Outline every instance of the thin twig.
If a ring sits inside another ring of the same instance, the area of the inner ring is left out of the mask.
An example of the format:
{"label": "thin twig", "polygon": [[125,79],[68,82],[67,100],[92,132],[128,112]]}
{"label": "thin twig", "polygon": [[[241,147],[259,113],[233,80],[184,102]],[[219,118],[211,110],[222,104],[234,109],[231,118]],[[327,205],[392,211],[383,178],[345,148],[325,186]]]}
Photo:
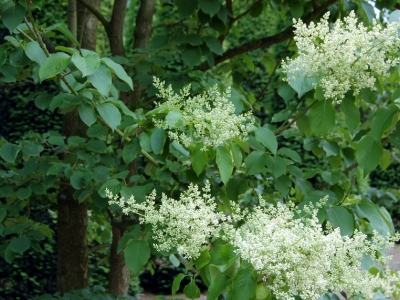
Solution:
{"label": "thin twig", "polygon": [[318,104],[318,100],[316,100],[301,112],[293,119],[286,125],[279,128],[273,133],[276,135],[278,135],[283,131],[288,128],[293,124],[300,118],[308,112],[311,107],[313,107],[317,102]]}
{"label": "thin twig", "polygon": [[104,26],[106,30],[108,30],[110,26],[110,22],[108,21],[107,20],[97,9],[88,3],[84,0],[78,0],[81,4],[85,6],[102,24]]}
{"label": "thin twig", "polygon": [[111,245],[111,243],[103,243],[105,244],[101,244],[91,247],[93,248],[88,249],[88,255],[89,255],[101,249],[110,247]]}
{"label": "thin twig", "polygon": [[28,39],[33,42],[35,40],[33,39],[26,34],[19,28],[17,27],[16,29],[23,35]]}

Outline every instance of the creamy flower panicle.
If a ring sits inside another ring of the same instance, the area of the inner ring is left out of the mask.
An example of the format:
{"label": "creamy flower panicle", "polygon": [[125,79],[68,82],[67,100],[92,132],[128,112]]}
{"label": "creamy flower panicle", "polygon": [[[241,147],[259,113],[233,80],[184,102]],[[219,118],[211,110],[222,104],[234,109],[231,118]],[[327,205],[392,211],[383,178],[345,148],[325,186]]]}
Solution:
{"label": "creamy flower panicle", "polygon": [[203,143],[203,151],[210,147],[215,147],[220,145],[227,141],[237,138],[241,140],[245,140],[247,136],[246,124],[251,124],[253,120],[250,112],[238,115],[235,114],[235,107],[229,99],[230,95],[229,87],[224,93],[220,93],[217,86],[215,86],[204,93],[193,97],[190,96],[190,86],[183,88],[178,95],[173,91],[171,86],[165,87],[165,82],[161,82],[158,78],[154,77],[154,86],[159,90],[158,97],[168,100],[157,104],[159,108],[164,108],[171,112],[175,112],[177,117],[176,121],[172,123],[167,120],[153,120],[156,126],[160,127],[168,131],[169,137],[187,147],[199,142]]}
{"label": "creamy flower panicle", "polygon": [[[212,238],[221,238],[235,247],[235,251],[243,259],[251,263],[255,270],[262,276],[268,287],[279,300],[293,300],[297,295],[305,299],[315,300],[327,291],[338,291],[347,290],[349,294],[361,294],[368,299],[372,299],[374,293],[380,291],[389,296],[399,291],[395,281],[400,275],[396,273],[388,273],[387,278],[380,278],[360,269],[363,255],[368,255],[379,264],[383,264],[391,258],[376,255],[380,250],[390,247],[400,236],[384,237],[375,234],[371,241],[363,234],[356,231],[352,237],[342,236],[339,229],[323,229],[317,217],[318,209],[322,209],[327,200],[327,196],[314,206],[312,204],[305,206],[301,212],[292,205],[265,206],[265,202],[260,196],[260,205],[250,209],[243,209],[236,203],[231,203],[232,212],[229,216],[217,211],[215,200],[210,193],[210,186],[208,182],[201,192],[196,185],[191,184],[187,190],[182,193],[178,201],[162,195],[160,204],[156,204],[156,192],[151,193],[143,203],[137,203],[133,197],[127,200],[114,195],[110,191],[106,192],[110,204],[118,204],[125,214],[133,213],[139,215],[139,222],[152,225],[155,248],[161,251],[176,251],[188,259],[196,259],[204,250],[209,248]],[[237,227],[238,222],[243,225]]]}
{"label": "creamy flower panicle", "polygon": [[[372,242],[368,241],[367,237],[359,232],[355,232],[353,237],[341,236],[339,228],[323,230],[317,218],[318,208],[305,207],[305,211],[309,213],[309,217],[297,218],[295,209],[288,206],[281,205],[276,207],[272,206],[267,208],[259,206],[245,218],[245,224],[237,229],[230,225],[225,226],[225,240],[235,246],[239,255],[245,260],[251,263],[257,272],[263,275],[269,289],[273,291],[277,298],[286,300],[293,299],[297,294],[304,299],[317,299],[328,290],[335,291],[341,291],[345,289],[351,294],[362,293],[367,299],[371,299],[374,292],[383,285],[377,277],[365,271],[361,271],[361,258],[366,254],[376,258],[376,252],[393,244],[391,238],[387,239],[375,235]],[[385,263],[386,259],[382,257],[376,261],[381,264]]]}
{"label": "creamy flower panicle", "polygon": [[330,27],[328,20],[329,12],[324,15],[320,22],[316,24],[312,22],[308,25],[304,24],[301,20],[294,20],[295,34],[295,39],[298,50],[298,57],[292,60],[288,58],[283,64],[283,69],[287,76],[286,80],[290,82],[296,79],[296,75],[304,71],[306,77],[313,78],[317,81],[314,87],[321,86],[324,91],[324,97],[339,102],[343,99],[346,93],[352,90],[355,96],[364,88],[374,89],[376,76],[388,76],[390,67],[397,65],[400,60],[395,53],[400,49],[400,42],[399,35],[400,23],[396,22],[389,23],[384,27],[374,20],[370,30],[361,23],[357,23],[357,19],[353,11],[343,21],[339,19]]}
{"label": "creamy flower panicle", "polygon": [[211,238],[217,235],[220,228],[220,223],[226,221],[227,217],[222,213],[216,211],[216,206],[215,199],[211,197],[209,184],[207,183],[201,192],[196,185],[191,184],[186,192],[182,193],[179,200],[169,198],[163,193],[160,204],[156,206],[156,192],[154,191],[147,197],[145,202],[141,203],[136,202],[133,196],[127,200],[121,197],[116,196],[107,190],[106,194],[109,199],[109,204],[116,204],[120,206],[125,214],[133,213],[139,215],[140,223],[151,224],[153,228],[153,239],[156,241],[155,248],[160,251],[170,251],[176,248],[179,253],[188,259],[197,258],[203,250],[207,249]]}

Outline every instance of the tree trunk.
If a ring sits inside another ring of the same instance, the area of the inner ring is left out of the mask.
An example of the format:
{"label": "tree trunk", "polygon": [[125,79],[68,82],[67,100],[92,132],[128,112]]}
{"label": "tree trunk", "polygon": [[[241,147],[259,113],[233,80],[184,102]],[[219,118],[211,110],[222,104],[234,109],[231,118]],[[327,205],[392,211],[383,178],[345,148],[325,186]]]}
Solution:
{"label": "tree trunk", "polygon": [[[125,263],[124,254],[123,250],[117,253],[118,244],[127,226],[123,226],[124,220],[120,222],[113,220],[111,223],[113,236],[110,257],[109,288],[109,293],[120,294],[128,294],[130,279],[130,272]],[[111,31],[108,33],[111,51],[113,55],[125,56],[125,51],[123,43],[123,28],[126,10],[127,0],[116,0],[114,6],[110,25],[109,27]],[[136,19],[135,36],[135,48],[139,48],[147,46],[150,38],[152,19],[154,12],[155,4],[155,0],[141,0],[139,11]],[[141,87],[136,84],[134,93],[121,93],[121,97],[128,107],[135,109],[137,103],[135,93],[136,89]],[[135,159],[128,167],[130,172],[129,176],[137,175],[137,162]]]}
{"label": "tree trunk", "polygon": [[[149,43],[152,31],[152,21],[155,9],[156,0],[141,0],[140,7],[136,19],[136,26],[134,32],[134,48],[136,49],[140,48],[147,47]],[[138,80],[135,80],[135,88],[133,92],[131,107],[133,106],[137,107],[139,105],[143,90]],[[140,58],[143,60],[145,57]]]}
{"label": "tree trunk", "polygon": [[[96,45],[98,22],[99,22],[96,16],[91,13],[85,6],[78,2],[77,5],[78,12],[77,35],[78,41],[80,42],[83,49],[94,50],[96,49]],[[94,8],[99,9],[101,0],[86,0],[86,2]]]}
{"label": "tree trunk", "polygon": [[125,50],[123,42],[123,31],[125,18],[127,7],[127,0],[115,0],[112,13],[110,25],[108,28],[108,36],[110,44],[111,53],[115,56],[125,56]]}
{"label": "tree trunk", "polygon": [[[87,201],[80,203],[73,198],[75,190],[66,178],[63,182],[63,186],[58,195],[58,212],[57,229],[58,247],[57,270],[57,291],[62,292],[66,292],[71,290],[83,288],[87,286],[88,272],[87,264],[88,260],[87,248],[87,220],[88,222],[87,209],[88,205]],[[64,116],[63,132],[65,136],[69,136],[78,135],[82,136],[84,132],[82,132],[85,127],[81,123],[76,110],[65,115]]]}
{"label": "tree trunk", "polygon": [[111,293],[121,295],[128,294],[130,283],[130,271],[126,265],[124,257],[124,251],[117,252],[118,244],[126,228],[121,228],[121,227],[112,222],[112,243],[110,253],[110,268],[108,280],[108,291]]}
{"label": "tree trunk", "polygon": [[[60,191],[58,197],[58,219],[57,224],[58,246],[57,271],[57,290],[63,293],[71,290],[85,288],[88,280],[88,256],[87,227],[88,217],[87,213],[88,205],[87,201],[80,203],[72,197],[75,191],[66,178],[63,182],[63,187]],[[83,11],[80,6],[78,13],[75,9],[76,5],[73,0],[69,0],[69,18],[68,23],[73,32],[78,30],[81,34],[82,38],[81,44],[83,48],[94,50],[96,45],[97,25],[98,21],[90,12]],[[67,138],[71,136],[85,136],[86,127],[80,119],[77,110],[64,115],[63,129],[63,133]],[[101,0],[86,0],[92,5],[98,8]]]}

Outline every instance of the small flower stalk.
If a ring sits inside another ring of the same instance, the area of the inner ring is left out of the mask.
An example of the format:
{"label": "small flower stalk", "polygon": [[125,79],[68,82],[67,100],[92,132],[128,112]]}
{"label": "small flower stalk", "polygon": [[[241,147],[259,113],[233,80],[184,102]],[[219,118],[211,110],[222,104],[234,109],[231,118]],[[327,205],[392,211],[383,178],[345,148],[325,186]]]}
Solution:
{"label": "small flower stalk", "polygon": [[325,14],[318,24],[311,22],[308,26],[300,20],[294,20],[295,34],[295,39],[298,50],[298,56],[294,59],[288,59],[283,64],[283,70],[287,75],[286,79],[289,83],[295,81],[298,74],[303,74],[314,81],[314,88],[319,86],[323,89],[325,99],[330,99],[339,103],[344,99],[346,93],[351,90],[355,96],[364,88],[374,89],[377,76],[388,77],[390,68],[398,64],[400,60],[396,53],[400,48],[400,42],[399,35],[400,23],[396,22],[389,23],[384,27],[374,20],[370,30],[358,21],[353,11],[342,22],[339,18],[331,27],[328,21],[329,12]]}

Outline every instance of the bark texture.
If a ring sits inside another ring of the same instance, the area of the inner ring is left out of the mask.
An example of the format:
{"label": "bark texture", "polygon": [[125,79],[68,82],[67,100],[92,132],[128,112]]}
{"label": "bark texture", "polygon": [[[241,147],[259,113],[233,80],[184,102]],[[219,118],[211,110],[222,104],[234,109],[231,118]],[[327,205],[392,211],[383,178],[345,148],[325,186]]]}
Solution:
{"label": "bark texture", "polygon": [[[96,46],[96,41],[98,29],[98,20],[96,16],[88,10],[85,6],[78,2],[77,6],[78,10],[77,29],[77,35],[78,40],[81,44],[82,48],[91,50],[95,50]],[[99,10],[101,0],[86,0],[86,2],[94,8]]]}
{"label": "bark texture", "polygon": [[[65,179],[58,195],[58,209],[57,232],[58,251],[57,266],[57,291],[64,293],[68,291],[87,287],[88,275],[88,256],[87,227],[88,217],[87,213],[88,205],[87,201],[80,203],[72,197],[75,190],[70,184],[69,180]],[[79,6],[77,12],[74,8],[76,5],[75,0],[69,0],[69,18],[68,23],[72,30],[81,34],[81,46],[86,49],[94,50],[96,46],[96,40],[98,20],[85,8]],[[81,121],[77,110],[64,115],[63,126],[63,133],[65,137],[76,136],[80,136],[84,137],[86,133],[86,125]],[[86,0],[92,5],[98,8],[101,0]],[[68,159],[67,155],[64,159]]]}
{"label": "bark texture", "polygon": [[[141,4],[136,18],[136,24],[134,32],[134,48],[136,49],[146,47],[148,46],[151,37],[152,29],[152,22],[155,11],[156,0],[141,0]],[[138,80],[134,81],[135,86],[132,97],[132,100],[130,104],[131,107],[138,107],[143,91],[143,89]],[[144,55],[141,59],[145,59]]]}
{"label": "bark texture", "polygon": [[124,251],[117,252],[118,244],[126,228],[122,228],[113,223],[112,224],[112,242],[110,252],[110,270],[108,280],[108,291],[111,293],[121,295],[128,294],[130,282],[130,271],[126,265],[124,255]]}
{"label": "bark texture", "polygon": [[125,18],[127,7],[127,0],[115,0],[114,4],[110,23],[108,27],[107,32],[110,44],[110,48],[113,56],[125,56],[125,50],[123,42],[123,31]]}
{"label": "bark texture", "polygon": [[[72,198],[75,190],[70,184],[68,179],[64,179],[63,186],[58,195],[58,209],[57,232],[58,251],[57,266],[57,291],[64,293],[71,290],[84,288],[87,286],[88,274],[88,270],[87,265],[88,261],[87,228],[87,220],[88,222],[87,209],[88,205],[87,201],[80,203]],[[85,127],[80,124],[80,120],[77,111],[68,113],[64,117],[63,132],[65,136],[82,135]]]}

